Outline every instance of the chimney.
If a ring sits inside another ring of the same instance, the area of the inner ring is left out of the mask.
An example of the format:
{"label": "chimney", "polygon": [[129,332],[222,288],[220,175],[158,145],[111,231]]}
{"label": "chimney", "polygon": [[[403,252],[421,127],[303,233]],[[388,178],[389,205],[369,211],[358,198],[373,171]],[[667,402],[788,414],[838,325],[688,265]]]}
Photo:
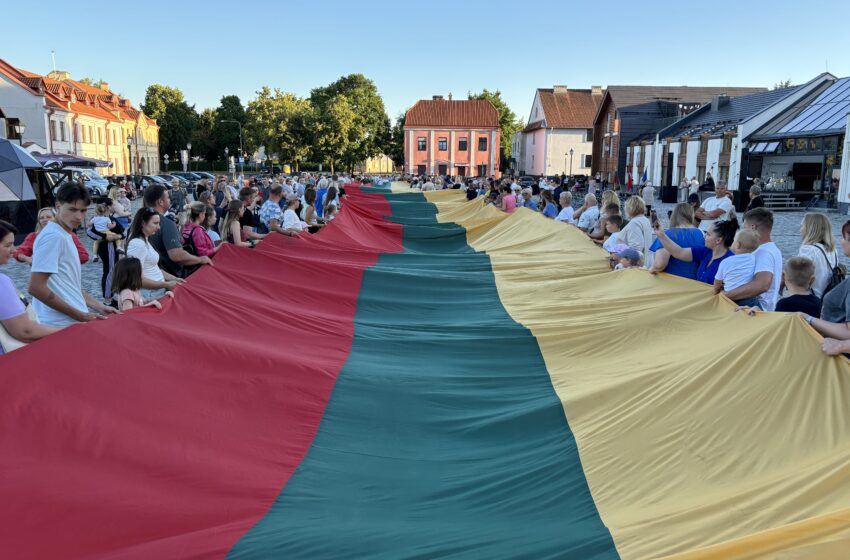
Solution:
{"label": "chimney", "polygon": [[433,98],[431,99],[436,100],[443,100],[443,96],[441,95],[435,95],[431,97]]}
{"label": "chimney", "polygon": [[721,94],[712,97],[711,106],[711,111],[715,112],[725,105],[729,104],[730,99],[727,94]]}
{"label": "chimney", "polygon": [[602,95],[602,87],[598,85],[594,85],[592,86],[591,87],[591,91],[592,95]]}
{"label": "chimney", "polygon": [[553,85],[554,93],[567,93],[568,89],[567,85]]}
{"label": "chimney", "polygon": [[64,81],[70,79],[70,73],[66,71],[59,71],[55,70],[50,72],[47,76],[49,78],[58,81]]}

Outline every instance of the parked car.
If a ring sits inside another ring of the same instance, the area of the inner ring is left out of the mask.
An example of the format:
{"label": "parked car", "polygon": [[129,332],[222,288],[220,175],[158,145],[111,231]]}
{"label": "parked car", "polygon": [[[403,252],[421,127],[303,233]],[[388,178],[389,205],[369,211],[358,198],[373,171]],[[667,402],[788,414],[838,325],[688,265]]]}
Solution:
{"label": "parked car", "polygon": [[199,176],[201,178],[205,178],[211,181],[215,181],[215,177],[214,175],[207,172],[199,171],[195,171],[194,174]]}
{"label": "parked car", "polygon": [[170,183],[176,179],[182,187],[188,189],[192,187],[192,182],[185,178],[174,174],[162,174],[162,173],[158,175]]}
{"label": "parked car", "polygon": [[163,178],[156,175],[145,175],[140,178],[139,183],[140,189],[144,181],[148,182],[148,186],[155,184],[161,184],[166,187],[170,188],[170,183]]}
{"label": "parked car", "polygon": [[203,179],[204,178],[193,172],[172,172],[171,175],[179,177],[184,179],[190,182],[194,183]]}
{"label": "parked car", "polygon": [[530,176],[522,176],[521,178],[520,176],[518,183],[521,187],[525,188],[530,186],[537,182],[535,178]]}
{"label": "parked car", "polygon": [[65,168],[72,171],[72,179],[85,185],[93,196],[106,196],[109,188],[109,181],[92,169],[82,168]]}

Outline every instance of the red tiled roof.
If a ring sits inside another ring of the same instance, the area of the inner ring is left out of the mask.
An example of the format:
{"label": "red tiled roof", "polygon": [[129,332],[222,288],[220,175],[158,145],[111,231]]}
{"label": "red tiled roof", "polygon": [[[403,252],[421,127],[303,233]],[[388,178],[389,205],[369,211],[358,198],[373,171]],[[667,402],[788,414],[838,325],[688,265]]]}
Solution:
{"label": "red tiled roof", "polygon": [[405,127],[415,126],[461,128],[499,128],[499,116],[498,112],[491,102],[486,100],[438,100],[421,100],[408,110],[405,117]]}
{"label": "red tiled roof", "polygon": [[528,124],[528,125],[521,131],[525,133],[534,131],[543,128],[544,121],[541,119]]}
{"label": "red tiled roof", "polygon": [[538,94],[540,98],[547,127],[552,128],[592,128],[595,116],[604,95],[593,95],[590,89],[568,89],[564,91],[556,91],[552,89],[538,89]]}

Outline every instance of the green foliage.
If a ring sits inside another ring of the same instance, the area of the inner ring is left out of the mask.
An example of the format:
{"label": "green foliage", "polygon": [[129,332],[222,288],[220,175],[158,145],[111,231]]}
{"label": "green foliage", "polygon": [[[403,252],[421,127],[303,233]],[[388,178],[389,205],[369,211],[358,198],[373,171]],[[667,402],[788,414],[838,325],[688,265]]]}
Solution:
{"label": "green foliage", "polygon": [[523,123],[502,99],[500,90],[490,91],[486,88],[480,93],[475,94],[469,93],[468,99],[485,99],[490,101],[494,105],[498,112],[501,132],[501,156],[503,160],[503,167],[507,160],[511,157],[512,145],[512,136],[523,128]]}
{"label": "green foliage", "polygon": [[[247,119],[245,110],[238,96],[234,95],[222,96],[219,106],[216,110],[216,122],[212,131],[212,140],[219,151],[223,153],[225,147],[227,147],[230,155],[238,156],[240,145],[239,124],[225,121],[237,121],[244,129]],[[251,144],[245,142],[245,133],[243,129],[243,147],[246,153],[251,154]]]}
{"label": "green foliage", "polygon": [[313,119],[312,107],[308,101],[293,94],[264,86],[257,94],[257,98],[249,102],[246,114],[247,122],[245,134],[254,146],[264,146],[268,158],[276,153],[282,163],[291,163],[297,170],[300,164],[309,154],[313,139],[311,127]]}
{"label": "green foliage", "polygon": [[[311,91],[310,101],[316,118],[316,153],[332,165],[340,163],[351,169],[354,165],[382,152],[387,146],[390,134],[388,118],[381,98],[374,83],[361,74],[353,74],[343,77],[325,87],[316,88]],[[332,129],[333,124],[340,125],[341,129]],[[321,138],[327,134],[331,134],[330,138]]]}
{"label": "green foliage", "polygon": [[107,83],[103,79],[99,79],[95,80],[89,77],[85,77],[77,81],[83,84],[88,85],[92,87],[100,88],[103,84]]}
{"label": "green foliage", "polygon": [[395,123],[391,129],[390,140],[387,148],[385,152],[392,160],[396,166],[402,166],[404,163],[404,126],[406,115],[406,111],[397,116]]}
{"label": "green foliage", "polygon": [[793,86],[791,79],[787,79],[782,81],[775,83],[773,88],[774,90],[788,88]]}
{"label": "green foliage", "polygon": [[223,156],[223,146],[220,150],[213,138],[213,130],[216,124],[216,109],[206,108],[198,116],[195,127],[192,134],[192,154],[198,156],[207,161],[214,161]]}
{"label": "green foliage", "polygon": [[147,88],[145,99],[142,109],[146,115],[156,120],[160,128],[159,135],[160,149],[161,153],[172,155],[182,150],[191,139],[195,127],[197,116],[194,107],[187,104],[180,89],[158,84],[153,84]]}

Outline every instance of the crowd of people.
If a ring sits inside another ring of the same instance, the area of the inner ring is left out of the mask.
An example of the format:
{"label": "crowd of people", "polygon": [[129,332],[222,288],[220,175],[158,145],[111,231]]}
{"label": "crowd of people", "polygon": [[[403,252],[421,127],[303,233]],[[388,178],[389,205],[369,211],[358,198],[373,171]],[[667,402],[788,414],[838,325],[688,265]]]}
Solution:
{"label": "crowd of people", "polygon": [[[772,239],[775,215],[765,207],[758,184],[750,190],[747,210],[739,220],[733,205],[732,195],[724,181],[712,182],[713,191],[702,200],[698,192],[703,187],[694,179],[680,184],[680,200],[668,214],[666,228],[653,209],[655,190],[649,182],[630,194],[611,189],[601,191],[601,200],[588,188],[580,206],[573,203],[577,189],[568,181],[552,184],[542,179],[530,187],[520,187],[516,177],[508,176],[499,181],[492,179],[467,180],[460,182],[438,177],[412,178],[411,185],[427,190],[442,188],[464,189],[468,201],[481,197],[506,213],[525,208],[550,219],[574,226],[607,251],[613,269],[645,268],[655,275],[662,272],[711,285],[715,294],[721,294],[737,304],[737,309],[751,314],[757,311],[796,312],[824,337],[823,351],[830,354],[850,353],[850,282],[842,265],[829,218],[824,213],[805,213],[800,226],[801,245],[797,255],[784,261],[781,252]],[[841,230],[841,254],[850,257],[850,224],[849,220]]]}
{"label": "crowd of people", "polygon": [[[70,181],[55,191],[55,207],[42,208],[38,213],[36,230],[15,248],[15,227],[0,220],[0,266],[12,260],[30,267],[28,290],[32,303],[21,295],[9,277],[0,272],[0,355],[73,324],[94,320],[139,307],[160,307],[162,297],[173,297],[173,289],[200,267],[213,265],[215,255],[227,244],[249,248],[268,235],[298,236],[317,232],[339,214],[347,183],[362,181],[360,177],[307,173],[296,176],[256,177],[252,180],[219,177],[212,185],[201,181],[192,196],[176,183],[170,189],[160,184],[149,184],[141,194],[142,204],[134,213],[127,189],[115,186],[106,197],[93,201],[87,187]],[[77,233],[93,239],[92,253],[102,266],[100,299],[83,289],[82,268],[91,257]],[[91,206],[95,215],[86,219]]]}

